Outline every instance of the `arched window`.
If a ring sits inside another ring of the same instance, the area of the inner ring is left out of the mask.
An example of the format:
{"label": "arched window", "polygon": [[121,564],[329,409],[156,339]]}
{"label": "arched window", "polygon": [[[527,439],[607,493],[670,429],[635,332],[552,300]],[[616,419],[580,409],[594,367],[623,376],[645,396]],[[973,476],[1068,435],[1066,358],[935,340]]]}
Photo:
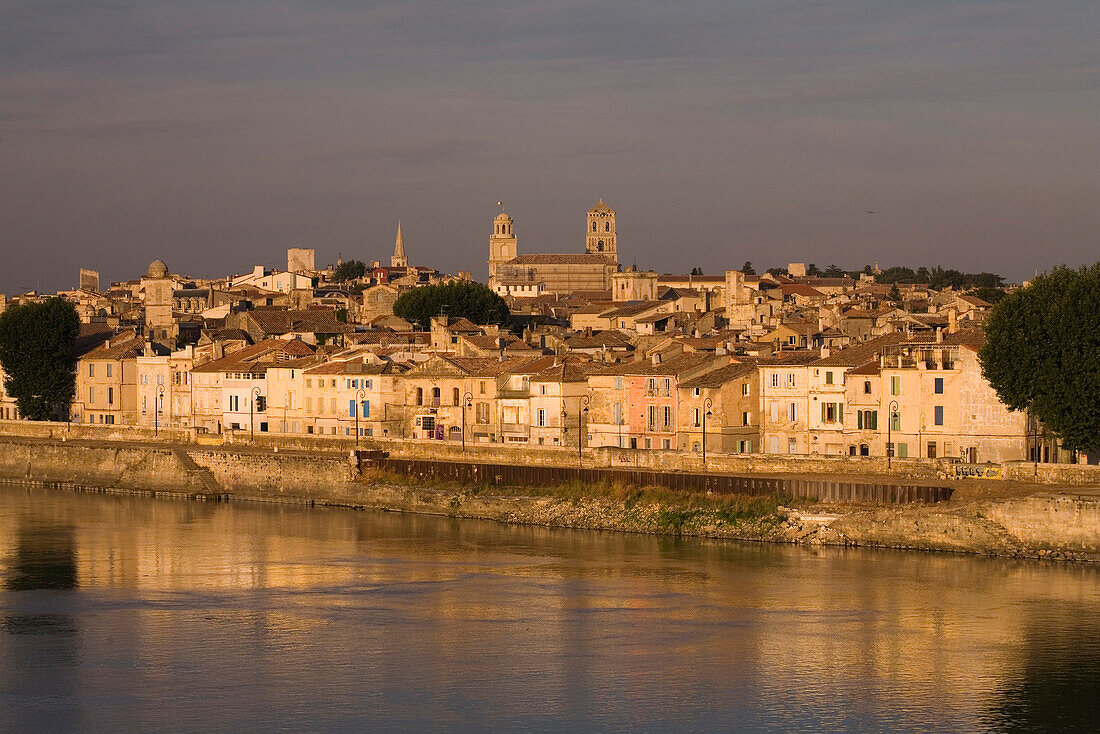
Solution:
{"label": "arched window", "polygon": [[441,391],[439,387],[434,387],[432,390],[432,405],[437,408],[440,404]]}
{"label": "arched window", "polygon": [[609,221],[605,223],[605,231],[608,232],[610,231],[610,223]]}
{"label": "arched window", "polygon": [[604,248],[604,243],[601,239],[597,244],[597,251],[603,252]]}
{"label": "arched window", "polygon": [[594,220],[592,223],[592,231],[595,232],[597,231],[597,224]]}
{"label": "arched window", "polygon": [[416,405],[423,405],[423,388],[416,388]]}

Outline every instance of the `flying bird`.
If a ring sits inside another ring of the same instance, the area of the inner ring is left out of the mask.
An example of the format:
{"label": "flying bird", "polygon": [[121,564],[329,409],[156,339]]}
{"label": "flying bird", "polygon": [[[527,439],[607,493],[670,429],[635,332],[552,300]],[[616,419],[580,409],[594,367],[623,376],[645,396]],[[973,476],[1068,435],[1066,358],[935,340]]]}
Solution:
{"label": "flying bird", "polygon": [[875,211],[867,210],[866,213],[870,214],[874,214],[876,213]]}

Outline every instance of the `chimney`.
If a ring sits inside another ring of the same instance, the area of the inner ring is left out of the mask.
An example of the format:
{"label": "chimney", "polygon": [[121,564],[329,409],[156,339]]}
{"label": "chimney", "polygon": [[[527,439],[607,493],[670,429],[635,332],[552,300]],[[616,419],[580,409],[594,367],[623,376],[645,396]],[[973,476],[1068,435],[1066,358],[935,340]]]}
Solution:
{"label": "chimney", "polygon": [[943,343],[943,338],[942,327],[937,326],[935,330],[935,339],[936,343]]}
{"label": "chimney", "polygon": [[823,359],[829,357],[831,354],[831,350],[829,346],[822,345],[821,350],[821,358]]}
{"label": "chimney", "polygon": [[651,356],[651,361],[654,366],[661,365],[661,357],[660,353],[656,353]]}

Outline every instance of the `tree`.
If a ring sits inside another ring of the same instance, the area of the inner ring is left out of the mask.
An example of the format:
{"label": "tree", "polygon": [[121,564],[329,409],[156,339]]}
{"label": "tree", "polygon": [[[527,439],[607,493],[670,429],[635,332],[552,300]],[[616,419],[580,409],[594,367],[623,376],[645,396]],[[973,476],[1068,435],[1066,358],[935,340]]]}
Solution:
{"label": "tree", "polygon": [[695,266],[692,270],[690,274],[693,276],[699,276],[704,275],[704,271],[701,267]]}
{"label": "tree", "polygon": [[887,300],[899,305],[903,299],[897,283],[893,283],[887,295]]}
{"label": "tree", "polygon": [[333,276],[333,281],[338,282],[345,282],[349,280],[355,280],[362,277],[366,271],[366,267],[363,262],[356,260],[349,260],[338,265],[334,271]]}
{"label": "tree", "polygon": [[830,264],[822,273],[822,277],[831,278],[841,278],[848,277],[849,274],[834,264]]}
{"label": "tree", "polygon": [[56,297],[43,301],[10,307],[0,315],[0,362],[5,374],[5,391],[15,399],[18,410],[22,415],[33,420],[48,420],[68,415],[70,405],[75,395],[76,359],[73,350],[79,331],[79,318],[73,305]]}
{"label": "tree", "polygon": [[510,321],[510,312],[506,303],[502,298],[483,284],[467,281],[458,281],[448,284],[419,287],[402,294],[396,301],[393,309],[394,315],[428,328],[432,317],[439,316],[442,310],[447,316],[456,318],[464,317],[476,324],[504,324]]}
{"label": "tree", "polygon": [[1005,405],[1016,410],[1026,410],[1059,436],[1065,449],[1090,451],[1100,449],[1100,359],[1100,267],[1099,263],[1079,270],[1062,267],[1036,277],[1029,286],[1005,297],[992,309],[985,326],[986,341],[979,354],[983,373]]}
{"label": "tree", "polygon": [[751,261],[746,261],[743,265],[741,270],[744,275],[756,275],[756,272],[753,267]]}
{"label": "tree", "polygon": [[979,287],[968,294],[974,296],[994,305],[1001,301],[1007,294],[1003,289],[990,287]]}

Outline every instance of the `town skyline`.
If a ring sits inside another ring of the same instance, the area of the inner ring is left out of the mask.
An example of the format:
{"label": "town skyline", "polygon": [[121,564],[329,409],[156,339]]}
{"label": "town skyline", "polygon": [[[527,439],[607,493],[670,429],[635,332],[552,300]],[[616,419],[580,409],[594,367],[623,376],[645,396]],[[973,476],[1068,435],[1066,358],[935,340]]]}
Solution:
{"label": "town skyline", "polygon": [[526,244],[538,251],[572,250],[579,237],[576,215],[600,196],[616,205],[621,223],[623,261],[665,272],[802,261],[853,268],[875,261],[984,271],[992,261],[1014,282],[1061,263],[1076,265],[1096,260],[1100,213],[1085,204],[1100,191],[1095,78],[1100,8],[1082,0],[1045,7],[937,0],[929,2],[735,3],[632,6],[630,14],[598,3],[497,5],[477,2],[450,9],[423,3],[292,3],[276,15],[259,3],[115,3],[108,7],[13,2],[0,11],[0,85],[5,101],[0,140],[0,210],[3,250],[12,254],[0,290],[68,288],[71,268],[92,266],[115,278],[159,256],[184,273],[232,272],[296,246],[316,249],[320,260],[385,255],[397,219],[403,220],[413,259],[446,271],[483,272],[483,237],[498,200],[504,199]]}

